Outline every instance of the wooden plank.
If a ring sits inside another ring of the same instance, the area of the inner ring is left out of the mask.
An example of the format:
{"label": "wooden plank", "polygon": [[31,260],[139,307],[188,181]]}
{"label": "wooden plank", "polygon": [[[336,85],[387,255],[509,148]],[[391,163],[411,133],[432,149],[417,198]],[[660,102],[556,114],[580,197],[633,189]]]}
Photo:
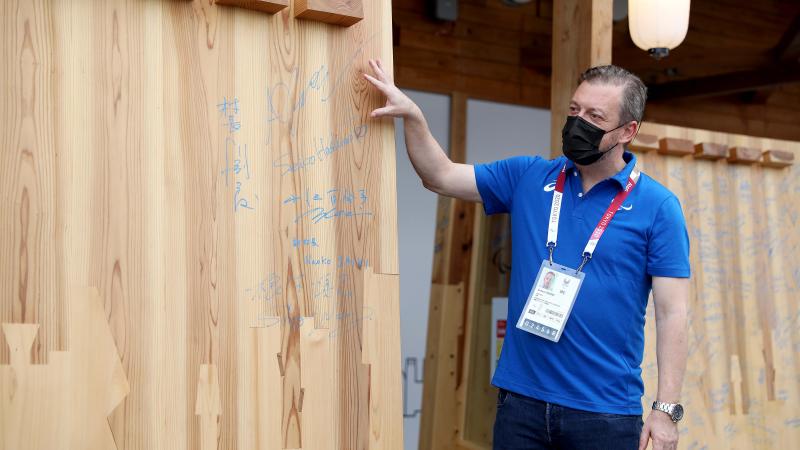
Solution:
{"label": "wooden plank", "polygon": [[200,448],[203,450],[209,450],[216,449],[219,437],[218,418],[222,412],[220,396],[219,380],[216,365],[212,364],[201,364],[198,379],[197,396],[195,404],[195,415],[199,416],[201,422],[200,427],[201,431]]}
{"label": "wooden plank", "polygon": [[[393,9],[392,20],[400,29],[400,40],[395,43],[395,47],[403,47],[403,41],[402,36],[405,31],[410,30],[427,33],[434,36],[443,35],[465,40],[471,40],[487,44],[510,47],[519,47],[522,41],[527,41],[527,36],[532,33],[524,33],[519,30],[499,27],[477,22],[473,22],[460,18],[455,22],[447,22],[437,21],[424,14],[406,10],[395,6]],[[550,32],[548,25],[548,33]]]}
{"label": "wooden plank", "polygon": [[659,149],[659,140],[658,136],[653,135],[649,134],[637,134],[633,141],[629,145],[629,149],[636,152],[643,153],[647,153]]}
{"label": "wooden plank", "polygon": [[223,5],[234,6],[250,9],[272,14],[276,13],[287,7],[289,3],[289,0],[215,0],[215,3]]}
{"label": "wooden plank", "polygon": [[693,141],[687,139],[669,138],[661,138],[659,141],[658,153],[666,155],[682,156],[694,154],[695,150]]}
{"label": "wooden plank", "polygon": [[794,160],[794,153],[781,150],[765,150],[763,153],[763,157],[761,164],[764,166],[780,168],[787,167],[793,164]]}
{"label": "wooden plank", "polygon": [[726,159],[728,156],[728,148],[726,145],[706,142],[695,144],[694,157],[700,159],[716,160],[721,159]]}
{"label": "wooden plank", "polygon": [[735,146],[730,148],[728,159],[728,161],[733,163],[750,164],[757,163],[761,158],[761,149],[739,146]]}
{"label": "wooden plank", "polygon": [[445,35],[432,35],[428,33],[408,29],[401,31],[400,42],[403,47],[408,47],[453,54],[459,57],[466,57],[516,65],[520,62],[520,53],[517,48],[467,40]]}
{"label": "wooden plank", "polygon": [[470,98],[480,99],[543,108],[548,107],[550,92],[546,86],[517,84],[502,81],[463,75],[456,73],[447,73],[439,70],[420,68],[412,66],[401,66],[397,68],[396,81],[399,87],[448,94],[454,91],[469,93]]}
{"label": "wooden plank", "polygon": [[433,284],[431,288],[431,305],[429,311],[429,320],[424,369],[422,406],[419,449],[424,450],[448,448],[459,434],[459,427],[453,395],[457,387],[456,377],[459,329],[464,311],[463,297],[465,290],[464,285],[445,285]]}
{"label": "wooden plank", "polygon": [[490,448],[492,443],[493,421],[488,419],[493,418],[496,412],[497,389],[489,383],[490,357],[489,345],[490,341],[492,298],[507,296],[510,282],[511,250],[511,228],[510,217],[504,214],[487,217],[478,209],[475,216],[475,248],[472,255],[470,296],[467,305],[464,353],[464,378],[456,394],[458,402],[461,406],[462,442],[478,447]]}
{"label": "wooden plank", "polygon": [[362,20],[364,16],[363,13],[362,0],[295,0],[294,6],[295,10],[295,17],[305,19],[314,20],[337,25],[350,26]]}
{"label": "wooden plank", "polygon": [[[324,406],[329,440],[334,448],[366,448],[370,441],[369,370],[361,362],[362,332],[353,324],[364,303],[360,273],[367,265],[376,272],[397,273],[394,137],[392,120],[370,120],[367,114],[385,100],[360,78],[368,57],[381,57],[391,71],[390,1],[382,0],[365,4],[363,21],[345,29],[294,19],[289,7],[274,16],[208,2],[72,1],[3,2],[3,52],[13,56],[0,71],[4,150],[0,156],[0,268],[0,316],[40,324],[33,362],[64,358],[57,346],[73,345],[65,332],[83,325],[69,318],[64,285],[95,285],[102,294],[101,317],[119,351],[120,368],[106,368],[105,377],[129,376],[131,389],[119,408],[90,419],[107,428],[105,443],[120,448],[284,448],[303,444],[303,413],[311,421],[320,414],[318,401],[302,407],[305,385],[317,375],[302,368],[302,344],[298,323],[306,317],[319,329],[340,329],[332,338],[332,400]],[[61,420],[66,431],[94,439],[102,427],[69,430],[76,421]],[[75,405],[107,397],[98,383],[96,396],[82,387]],[[382,447],[393,448],[399,427],[383,434]],[[54,380],[55,386],[70,382],[78,373]],[[13,387],[5,376],[0,387],[5,394]],[[60,448],[42,436],[42,448]],[[99,338],[74,345],[100,346]],[[382,421],[385,408],[371,414]],[[35,395],[50,396],[50,386]],[[387,312],[384,324],[398,317]],[[97,364],[106,363],[98,350]]]}
{"label": "wooden plank", "polygon": [[2,329],[11,348],[11,365],[0,365],[0,428],[5,431],[0,439],[0,448],[19,450],[64,448],[93,450],[116,448],[107,416],[128,396],[130,388],[104,312],[101,298],[96,288],[76,287],[69,288],[66,300],[70,315],[69,351],[51,352],[48,364],[30,364],[31,347],[39,324],[4,323]]}
{"label": "wooden plank", "polygon": [[[518,65],[498,62],[485,59],[477,59],[463,56],[459,56],[448,53],[417,48],[400,46],[395,48],[395,57],[399,65],[438,70],[468,76],[472,76],[496,80],[506,80],[513,83],[522,83],[522,69]],[[523,80],[527,83],[534,80]]]}
{"label": "wooden plank", "polygon": [[335,440],[330,438],[335,432],[337,421],[331,419],[328,408],[335,403],[334,395],[336,388],[334,377],[335,370],[334,361],[335,351],[331,337],[331,330],[327,328],[316,328],[313,317],[307,317],[300,325],[301,365],[308,374],[320,374],[321,376],[304,376],[302,393],[298,406],[299,412],[305,410],[302,423],[302,448],[317,448],[321,450],[331,450],[336,448]]}
{"label": "wooden plank", "polygon": [[467,96],[459,92],[452,92],[451,97],[450,108],[449,157],[452,162],[464,164],[467,160],[466,151],[466,147],[467,131],[466,127],[467,121]]}
{"label": "wooden plank", "polygon": [[[51,50],[57,40],[50,25],[58,7],[50,2],[5,2],[0,10],[0,37],[6,56],[6,63],[0,71],[0,84],[3,88],[0,93],[0,138],[0,198],[6,210],[0,216],[0,284],[3,300],[0,304],[0,322],[21,323],[39,323],[41,327],[34,348],[33,362],[44,363],[49,352],[66,349],[66,323],[67,313],[64,307],[64,273],[59,264],[62,258],[65,214],[59,206],[60,194],[57,179],[59,149],[56,139],[55,93],[59,86],[52,75],[60,63]],[[0,363],[8,360],[9,352],[0,332]]]}
{"label": "wooden plank", "polygon": [[655,102],[679,99],[693,99],[726,95],[757,89],[768,88],[800,81],[800,63],[764,66],[753,70],[747,70],[704,77],[670,82],[648,86],[648,98]]}
{"label": "wooden plank", "polygon": [[[711,130],[737,134],[747,134],[752,136],[769,137],[777,139],[800,140],[800,129],[794,125],[800,118],[800,114],[789,111],[783,116],[787,120],[795,119],[792,124],[771,118],[767,120],[753,112],[734,112],[735,107],[731,106],[731,111],[726,110],[726,104],[719,102],[706,102],[699,100],[689,106],[678,102],[674,106],[670,104],[648,104],[645,120],[656,122],[668,123],[678,126],[690,127],[701,124]],[[743,107],[746,111],[749,107]],[[764,113],[769,112],[762,109]]]}
{"label": "wooden plank", "polygon": [[[279,326],[263,326],[248,327],[247,341],[252,343],[244,360],[250,369],[241,385],[243,389],[240,395],[242,402],[238,412],[242,415],[242,427],[239,432],[242,436],[241,443],[249,448],[261,450],[279,449],[283,447],[282,416],[282,409],[274,406],[281,403],[282,395],[282,375],[278,357],[281,347],[281,330]],[[260,317],[263,324],[279,324],[282,317],[265,315]],[[300,325],[306,331],[313,327],[313,320],[307,320]],[[336,424],[335,418],[329,418],[329,423]],[[305,339],[301,345],[305,345]],[[312,406],[309,410],[314,411]]]}
{"label": "wooden plank", "polygon": [[[397,344],[400,340],[399,297],[399,275],[375,274],[368,268],[364,273],[364,290],[365,302],[362,320],[365,345],[367,349],[363,354],[363,362],[370,365],[369,406],[369,449],[403,449],[403,398],[401,374],[401,357],[400,348]],[[376,314],[378,310],[391,312],[389,314]]]}
{"label": "wooden plank", "polygon": [[551,94],[551,156],[555,157],[561,154],[561,131],[564,119],[568,114],[568,107],[580,74],[591,66],[611,63],[612,13],[612,0],[593,0],[589,1],[571,0],[554,0],[553,5],[553,36]]}

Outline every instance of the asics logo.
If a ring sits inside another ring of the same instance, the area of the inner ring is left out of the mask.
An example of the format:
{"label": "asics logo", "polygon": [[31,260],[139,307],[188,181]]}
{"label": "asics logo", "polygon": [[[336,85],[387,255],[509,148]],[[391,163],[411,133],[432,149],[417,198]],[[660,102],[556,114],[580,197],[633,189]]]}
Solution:
{"label": "asics logo", "polygon": [[555,188],[556,183],[554,182],[551,183],[546,185],[545,185],[543,189],[546,192],[550,192],[554,190]]}
{"label": "asics logo", "polygon": [[621,205],[619,209],[626,210],[626,211],[630,211],[633,207],[632,203],[631,205],[624,206],[626,205]]}

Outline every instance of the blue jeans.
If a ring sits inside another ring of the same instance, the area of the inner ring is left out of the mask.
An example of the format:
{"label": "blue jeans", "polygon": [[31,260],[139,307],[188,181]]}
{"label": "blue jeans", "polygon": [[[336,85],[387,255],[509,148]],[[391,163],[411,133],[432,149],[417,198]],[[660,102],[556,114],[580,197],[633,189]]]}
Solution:
{"label": "blue jeans", "polygon": [[572,449],[579,450],[618,450],[637,449],[643,424],[641,415],[626,415],[599,413],[574,409],[541,401],[500,388],[497,400],[497,412],[493,434],[493,450],[504,450]]}

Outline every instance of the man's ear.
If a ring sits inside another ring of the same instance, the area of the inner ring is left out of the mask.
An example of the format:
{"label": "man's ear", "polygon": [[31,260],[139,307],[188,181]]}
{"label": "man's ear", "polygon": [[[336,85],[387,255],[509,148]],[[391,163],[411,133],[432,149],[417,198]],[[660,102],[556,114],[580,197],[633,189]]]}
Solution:
{"label": "man's ear", "polygon": [[625,125],[622,129],[623,132],[619,143],[625,144],[629,144],[635,138],[638,133],[639,129],[639,122],[631,121]]}

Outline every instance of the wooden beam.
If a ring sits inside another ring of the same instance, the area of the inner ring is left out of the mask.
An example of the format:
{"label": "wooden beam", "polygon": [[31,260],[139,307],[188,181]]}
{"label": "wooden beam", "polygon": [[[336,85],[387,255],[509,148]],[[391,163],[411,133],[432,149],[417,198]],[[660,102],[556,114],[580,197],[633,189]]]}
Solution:
{"label": "wooden beam", "polygon": [[800,15],[799,13],[782,37],[779,43],[774,50],[775,60],[782,62],[800,63]]}
{"label": "wooden beam", "polygon": [[646,134],[638,134],[634,139],[629,145],[629,149],[635,152],[642,153],[647,153],[659,149],[659,140],[658,136]]}
{"label": "wooden beam", "polygon": [[363,14],[362,0],[295,0],[295,16],[299,18],[319,21],[342,26],[350,26],[362,20]]}
{"label": "wooden beam", "polygon": [[215,0],[217,4],[242,7],[243,8],[255,10],[272,14],[276,13],[288,6],[288,0]]}
{"label": "wooden beam", "polygon": [[568,112],[568,106],[580,75],[583,71],[593,66],[611,63],[612,39],[612,0],[553,0],[553,38],[551,88],[551,157],[561,155],[561,130]]}
{"label": "wooden beam", "polygon": [[459,92],[453,92],[451,95],[449,152],[449,156],[452,161],[458,163],[466,163],[466,134],[467,112],[467,96]]}
{"label": "wooden beam", "polygon": [[687,139],[673,138],[661,138],[659,141],[658,153],[667,155],[684,156],[693,154],[695,150],[693,141]]}
{"label": "wooden beam", "polygon": [[794,153],[782,150],[765,150],[763,153],[763,159],[761,163],[763,166],[780,168],[792,165],[794,161]]}
{"label": "wooden beam", "polygon": [[716,160],[728,158],[728,146],[723,144],[711,143],[705,142],[696,144],[695,147],[694,157],[699,159]]}
{"label": "wooden beam", "polygon": [[728,159],[729,162],[743,164],[752,164],[757,163],[761,159],[762,153],[760,149],[756,148],[744,147],[738,146],[730,148]]}
{"label": "wooden beam", "polygon": [[800,82],[800,64],[778,64],[754,70],[742,71],[706,77],[682,80],[648,86],[648,100],[658,102],[680,99],[693,99],[726,95],[767,88],[775,87],[783,84]]}

